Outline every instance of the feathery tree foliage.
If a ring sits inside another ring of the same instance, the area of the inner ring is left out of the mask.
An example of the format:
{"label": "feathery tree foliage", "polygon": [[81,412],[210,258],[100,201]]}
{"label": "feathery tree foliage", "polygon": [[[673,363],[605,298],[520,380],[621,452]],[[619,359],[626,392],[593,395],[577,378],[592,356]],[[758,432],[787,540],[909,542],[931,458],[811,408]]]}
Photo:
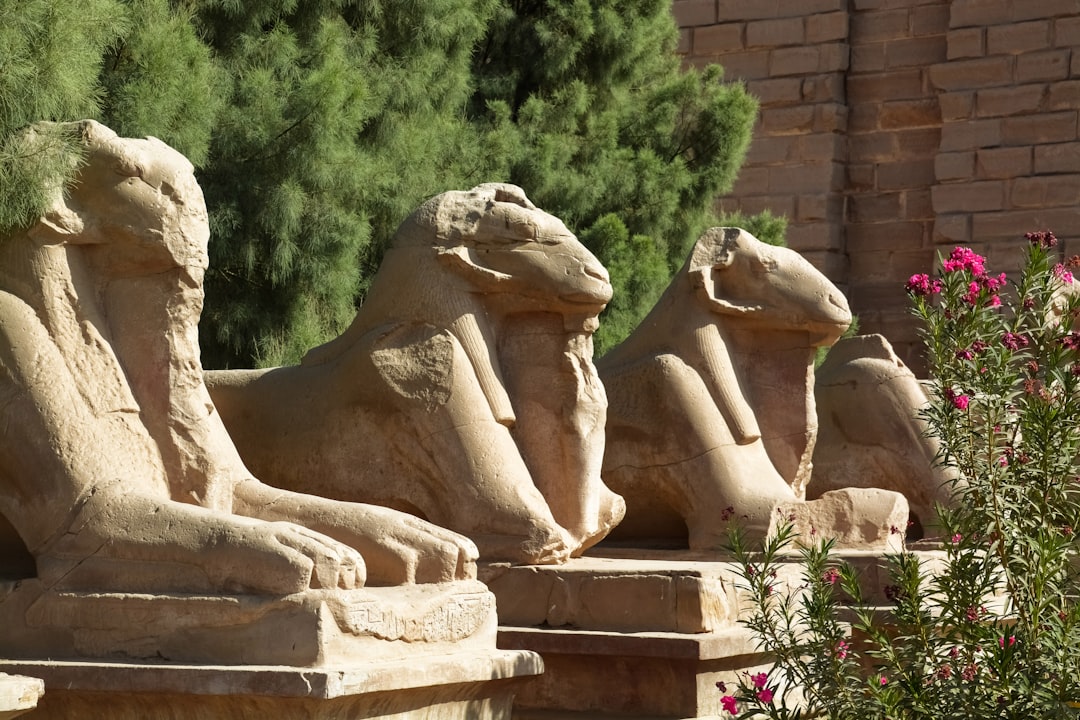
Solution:
{"label": "feathery tree foliage", "polygon": [[351,320],[359,294],[377,266],[387,239],[410,211],[427,196],[484,178],[476,133],[462,112],[469,93],[469,63],[472,49],[485,27],[490,2],[473,0],[367,0],[363,2],[272,0],[240,3],[223,0],[203,0],[197,23],[230,78],[229,96],[214,133],[210,161],[200,174],[211,213],[213,235],[203,350],[209,363],[272,363],[296,359],[303,351],[337,333]]}
{"label": "feathery tree foliage", "polygon": [[677,35],[668,0],[503,0],[475,57],[473,69],[476,86],[470,114],[489,123],[508,165],[510,182],[523,186],[535,203],[562,218],[598,256],[611,273],[615,294],[596,338],[601,352],[625,336],[651,308],[698,234],[714,220],[710,209],[717,194],[730,189],[748,146],[757,104],[738,85],[723,85],[718,65],[703,72],[681,72],[675,50]]}
{"label": "feathery tree foliage", "polygon": [[41,120],[66,120],[98,115],[102,91],[97,81],[105,49],[126,31],[126,11],[120,0],[89,0],[79,3],[66,3],[53,0],[0,0],[0,231],[27,224],[47,207],[52,191],[69,180],[76,166],[69,159],[78,153],[73,139],[57,135],[29,146],[22,131],[28,124]]}
{"label": "feathery tree foliage", "polygon": [[[98,117],[125,136],[156,135],[188,155],[196,165],[212,220],[211,260],[203,325],[204,362],[208,367],[292,362],[307,348],[330,337],[348,322],[397,225],[420,201],[439,192],[497,180],[521,185],[538,205],[562,218],[610,269],[617,294],[601,322],[599,350],[617,342],[647,312],[700,231],[713,222],[713,198],[730,188],[748,144],[756,106],[740,85],[722,83],[720,68],[682,72],[674,52],[677,34],[667,0],[88,0],[77,5],[63,0],[0,0],[0,139],[35,120]],[[43,196],[8,192],[14,180],[63,163],[30,163],[9,143],[0,147],[0,227],[18,223],[40,211]],[[767,237],[783,231],[765,223]]]}

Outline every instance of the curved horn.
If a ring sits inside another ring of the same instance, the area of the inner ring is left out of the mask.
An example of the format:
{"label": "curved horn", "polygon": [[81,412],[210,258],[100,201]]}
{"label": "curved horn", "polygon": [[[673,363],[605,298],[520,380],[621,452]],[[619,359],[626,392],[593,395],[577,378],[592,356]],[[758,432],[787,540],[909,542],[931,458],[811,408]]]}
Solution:
{"label": "curved horn", "polygon": [[498,272],[478,265],[469,258],[467,248],[463,246],[457,246],[437,250],[437,258],[440,263],[457,272],[468,277],[470,283],[482,288],[490,289],[513,279],[510,275]]}
{"label": "curved horn", "polygon": [[48,244],[74,241],[83,232],[85,227],[82,217],[68,206],[62,199],[53,204],[34,225],[28,229],[27,235],[35,241]]}
{"label": "curved horn", "polygon": [[[735,441],[740,444],[749,444],[760,438],[761,433],[753,411],[744,396],[727,348],[715,321],[707,321],[694,331],[694,348],[701,361],[699,371],[717,407],[727,422]],[[742,315],[762,310],[762,306],[755,304],[740,304],[717,296],[717,288],[713,276],[714,271],[722,271],[731,267],[740,248],[739,240],[744,231],[738,228],[714,227],[706,231],[696,243],[688,263],[688,276],[697,299],[711,314]]]}
{"label": "curved horn", "polygon": [[493,339],[483,333],[474,314],[469,311],[460,315],[450,324],[451,332],[457,337],[470,361],[482,391],[488,402],[496,421],[507,427],[512,427],[517,420],[509,397],[505,387],[505,381],[495,359],[497,357]]}
{"label": "curved horn", "polygon": [[701,376],[721,413],[726,420],[736,443],[742,445],[752,443],[762,436],[754,413],[743,394],[741,385],[732,363],[728,350],[716,325],[709,323],[701,326],[694,331],[694,348],[703,361]]}

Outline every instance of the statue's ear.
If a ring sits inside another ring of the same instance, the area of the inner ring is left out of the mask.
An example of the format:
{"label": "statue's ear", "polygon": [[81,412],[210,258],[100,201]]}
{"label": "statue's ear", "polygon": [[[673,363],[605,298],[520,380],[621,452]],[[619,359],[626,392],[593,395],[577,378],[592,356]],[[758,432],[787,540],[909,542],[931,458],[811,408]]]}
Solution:
{"label": "statue's ear", "polygon": [[522,189],[517,186],[506,184],[493,184],[495,191],[494,198],[495,202],[511,203],[527,209],[534,210],[538,208],[529,200]]}
{"label": "statue's ear", "polygon": [[708,230],[697,240],[691,254],[689,269],[692,273],[708,272],[714,269],[725,269],[731,266],[740,247],[738,240],[743,232],[740,228],[722,227],[713,227]]}
{"label": "statue's ear", "polygon": [[85,225],[82,217],[61,199],[51,206],[28,231],[28,236],[43,244],[78,243],[82,242]]}
{"label": "statue's ear", "polygon": [[449,248],[439,249],[437,257],[440,263],[457,274],[463,276],[470,284],[482,289],[488,289],[493,290],[505,283],[512,280],[511,276],[479,265],[474,261],[466,246],[456,246]]}
{"label": "statue's ear", "polygon": [[762,310],[763,306],[758,303],[750,303],[736,297],[729,297],[722,282],[718,283],[714,273],[738,272],[738,268],[733,268],[735,258],[738,253],[747,249],[738,241],[745,231],[738,228],[718,227],[709,230],[698,240],[692,253],[688,271],[688,277],[696,295],[711,312],[730,315],[744,315]]}

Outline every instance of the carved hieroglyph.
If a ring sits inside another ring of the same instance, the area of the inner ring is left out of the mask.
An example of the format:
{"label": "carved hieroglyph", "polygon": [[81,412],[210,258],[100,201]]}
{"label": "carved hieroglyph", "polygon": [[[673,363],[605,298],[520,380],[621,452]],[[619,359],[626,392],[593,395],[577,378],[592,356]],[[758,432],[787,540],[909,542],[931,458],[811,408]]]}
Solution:
{"label": "carved hieroglyph", "polygon": [[935,503],[948,505],[957,475],[955,469],[941,466],[935,462],[940,450],[940,442],[928,434],[927,424],[917,414],[929,401],[919,381],[896,355],[887,340],[878,334],[843,339],[834,346],[816,372],[815,394],[819,418],[819,432],[813,458],[814,467],[813,480],[808,489],[808,497],[817,497],[826,492],[848,486],[882,488],[902,493],[909,502],[916,537],[936,523]]}
{"label": "carved hieroglyph", "polygon": [[[834,343],[852,319],[845,298],[829,281],[794,251],[765,244],[736,228],[712,228],[699,239],[687,261],[649,315],[632,334],[597,363],[610,400],[603,478],[628,501],[626,533],[647,537],[656,532],[663,509],[673,510],[685,523],[692,549],[720,548],[726,543],[725,516],[740,519],[752,531],[763,533],[775,520],[775,508],[801,500],[810,472],[816,425],[813,390],[813,348]],[[887,535],[894,504],[874,502],[867,510],[880,531]]]}
{"label": "carved hieroglyph", "polygon": [[207,384],[245,461],[264,480],[278,486],[340,499],[379,503],[407,510],[473,538],[485,559],[530,563],[557,563],[599,541],[622,517],[624,505],[600,480],[607,399],[592,362],[592,333],[612,291],[606,270],[558,219],[536,208],[517,186],[490,184],[465,192],[447,192],[426,202],[400,226],[354,322],[339,338],[310,352],[299,366],[263,371],[208,372]]}
{"label": "carved hieroglyph", "polygon": [[197,337],[208,236],[206,209],[189,162],[160,141],[123,139],[93,121],[69,128],[80,136],[88,153],[74,190],[61,195],[39,223],[0,241],[0,510],[35,559],[39,583],[54,591],[289,594],[309,589],[455,580],[475,575],[476,547],[464,537],[389,509],[333,501],[274,489],[257,481],[241,462],[203,384]]}

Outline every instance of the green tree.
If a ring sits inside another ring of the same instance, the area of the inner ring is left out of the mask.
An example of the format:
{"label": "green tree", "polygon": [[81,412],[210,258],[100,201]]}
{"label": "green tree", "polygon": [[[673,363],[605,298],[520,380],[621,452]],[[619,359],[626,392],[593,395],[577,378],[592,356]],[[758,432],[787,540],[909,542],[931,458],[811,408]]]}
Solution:
{"label": "green tree", "polygon": [[32,123],[44,120],[63,121],[98,115],[101,89],[97,80],[105,51],[126,31],[126,8],[116,0],[88,0],[78,3],[49,0],[0,0],[0,232],[29,223],[44,210],[54,189],[69,182],[76,166],[71,160],[78,148],[71,138],[53,135],[29,147],[22,131]]}
{"label": "green tree", "polygon": [[756,105],[739,85],[722,84],[720,69],[683,73],[674,52],[677,33],[666,0],[551,0],[539,3],[501,0],[439,0],[435,2],[317,2],[201,0],[196,22],[231,80],[228,103],[216,127],[208,164],[202,171],[214,231],[203,342],[210,365],[287,362],[339,330],[350,318],[398,223],[427,196],[489,180],[520,184],[540,206],[563,218],[611,269],[617,293],[597,339],[601,350],[620,340],[650,308],[700,230],[716,221],[711,212],[714,197],[731,186],[748,144]]}
{"label": "green tree", "polygon": [[186,4],[175,5],[168,0],[125,0],[130,20],[122,36],[109,49],[105,56],[100,77],[103,105],[100,119],[123,137],[152,135],[163,140],[184,154],[199,168],[207,163],[211,141],[219,114],[227,101],[228,77],[216,61],[210,48],[201,39],[194,24],[193,8]]}
{"label": "green tree", "polygon": [[565,220],[610,270],[616,293],[596,338],[600,353],[624,337],[652,306],[702,230],[719,221],[712,211],[715,196],[731,188],[748,146],[757,105],[740,84],[724,84],[720,67],[681,72],[675,51],[677,32],[668,0],[503,0],[473,61],[476,90],[470,110],[475,121],[487,123],[493,146],[499,147],[508,171],[508,180],[525,188],[535,203]]}
{"label": "green tree", "polygon": [[67,169],[62,152],[27,160],[13,144],[16,130],[35,120],[98,117],[125,136],[156,135],[188,155],[196,165],[211,216],[211,259],[202,340],[207,367],[294,362],[304,350],[336,333],[349,321],[397,225],[422,199],[445,190],[496,180],[520,184],[537,204],[564,219],[611,270],[617,294],[603,320],[597,348],[612,346],[647,312],[699,232],[718,220],[711,214],[715,196],[731,186],[749,140],[756,105],[740,85],[723,84],[719,67],[682,73],[674,51],[677,32],[666,0],[95,0],[78,5],[60,0],[0,1],[0,150],[0,227],[32,218],[45,203],[44,173]]}
{"label": "green tree", "polygon": [[215,126],[208,162],[199,176],[207,197],[213,233],[203,329],[204,358],[208,365],[271,364],[296,360],[303,351],[341,330],[355,312],[355,303],[397,224],[425,197],[484,176],[475,163],[476,136],[461,112],[469,92],[469,58],[487,22],[484,0],[370,1],[366,2],[265,0],[241,3],[228,0],[203,0],[194,21],[229,77],[228,100]]}

